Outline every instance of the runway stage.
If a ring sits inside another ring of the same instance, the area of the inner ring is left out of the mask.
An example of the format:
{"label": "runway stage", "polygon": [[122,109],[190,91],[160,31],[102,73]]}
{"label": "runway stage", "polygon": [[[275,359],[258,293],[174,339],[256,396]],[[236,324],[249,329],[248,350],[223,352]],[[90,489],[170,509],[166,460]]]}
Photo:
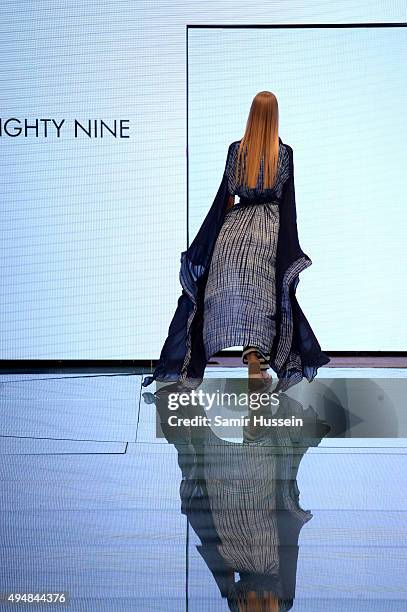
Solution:
{"label": "runway stage", "polygon": [[[142,374],[116,372],[2,374],[0,380],[1,416],[1,592],[68,592],[71,610],[209,611],[228,610],[227,602],[197,547],[199,538],[181,510],[180,487],[182,472],[187,473],[182,446],[156,436],[156,411],[150,395],[155,386],[141,389]],[[315,384],[348,402],[349,412],[342,437],[322,436],[318,445],[309,447],[301,459],[297,478],[300,508],[311,511],[313,517],[301,528],[295,578],[295,597],[292,609],[299,612],[406,610],[407,604],[405,573],[407,522],[407,420],[405,406],[407,375],[406,368],[333,368],[322,368],[314,384],[303,381],[292,390],[293,395],[307,410],[310,388]],[[372,437],[366,436],[365,417],[358,413],[352,379],[364,379],[364,390],[372,389]],[[244,378],[245,369],[218,367],[208,369],[208,378]],[[335,404],[325,407],[321,420],[335,420]],[[36,609],[61,609],[61,605],[36,605]],[[11,605],[1,604],[0,609],[16,609]]]}

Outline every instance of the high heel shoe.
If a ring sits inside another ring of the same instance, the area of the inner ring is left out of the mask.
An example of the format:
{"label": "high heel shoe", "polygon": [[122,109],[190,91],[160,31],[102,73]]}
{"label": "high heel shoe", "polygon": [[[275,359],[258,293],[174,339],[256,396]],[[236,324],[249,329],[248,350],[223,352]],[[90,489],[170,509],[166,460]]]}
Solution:
{"label": "high heel shoe", "polygon": [[[261,374],[261,366],[259,361],[250,361],[248,365],[248,372],[249,378],[252,377],[256,377]],[[263,378],[258,378],[259,380],[263,380]]]}
{"label": "high heel shoe", "polygon": [[248,364],[248,386],[250,391],[257,391],[259,392],[264,390],[264,379],[256,376],[261,375],[261,367],[259,361],[250,361]]}

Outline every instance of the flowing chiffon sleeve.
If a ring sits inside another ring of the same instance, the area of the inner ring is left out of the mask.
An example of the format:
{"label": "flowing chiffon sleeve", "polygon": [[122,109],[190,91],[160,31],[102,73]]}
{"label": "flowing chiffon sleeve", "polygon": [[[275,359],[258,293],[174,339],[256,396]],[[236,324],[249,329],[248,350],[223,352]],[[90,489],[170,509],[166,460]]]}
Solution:
{"label": "flowing chiffon sleeve", "polygon": [[[201,334],[202,322],[200,305],[205,274],[208,268],[215,243],[226,213],[228,200],[230,196],[228,182],[228,163],[232,148],[233,142],[228,149],[223,175],[213,202],[200,228],[190,246],[181,253],[179,278],[182,288],[182,292],[178,299],[177,306],[169,327],[167,337],[162,348],[156,367],[152,375],[145,378],[142,383],[143,388],[149,385],[155,380],[166,381],[184,381],[189,377],[195,381],[201,378],[205,365]],[[192,355],[192,346],[194,350]]]}
{"label": "flowing chiffon sleeve", "polygon": [[181,255],[180,282],[184,289],[191,295],[196,295],[196,284],[199,278],[203,276],[208,267],[212,253],[218,234],[226,213],[229,199],[231,195],[229,188],[228,173],[229,161],[233,144],[232,142],[228,149],[223,175],[219,187],[212,204],[207,214],[190,246]]}
{"label": "flowing chiffon sleeve", "polygon": [[317,339],[307,319],[298,302],[296,291],[299,281],[299,275],[303,270],[312,265],[312,260],[301,248],[298,236],[294,172],[293,149],[286,144],[289,153],[290,163],[290,173],[283,191],[283,197],[280,209],[280,223],[281,231],[279,238],[276,273],[277,291],[280,298],[278,316],[279,330],[273,350],[273,361],[272,366],[278,374],[279,382],[276,389],[284,391],[305,377],[311,383],[317,373],[318,368],[328,363],[331,359],[321,349]]}

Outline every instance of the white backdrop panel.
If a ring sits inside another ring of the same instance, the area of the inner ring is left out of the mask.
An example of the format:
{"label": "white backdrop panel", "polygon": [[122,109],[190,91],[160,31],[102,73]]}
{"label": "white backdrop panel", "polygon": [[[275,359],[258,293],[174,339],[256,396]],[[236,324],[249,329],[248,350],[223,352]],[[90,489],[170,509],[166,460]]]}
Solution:
{"label": "white backdrop panel", "polygon": [[281,140],[293,146],[299,238],[302,247],[314,264],[301,274],[297,296],[324,349],[340,351],[406,350],[407,246],[407,200],[405,186],[405,169],[407,165],[407,27],[350,28],[193,28],[188,33],[188,92],[190,180],[190,236],[194,236],[215,194],[223,172],[228,143],[242,138],[252,98],[257,92],[265,89],[275,92],[279,102]]}

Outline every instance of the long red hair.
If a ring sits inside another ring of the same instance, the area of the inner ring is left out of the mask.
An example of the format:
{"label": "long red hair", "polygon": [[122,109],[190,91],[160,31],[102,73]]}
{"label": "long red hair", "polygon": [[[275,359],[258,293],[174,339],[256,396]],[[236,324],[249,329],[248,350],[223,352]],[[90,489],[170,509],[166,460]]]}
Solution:
{"label": "long red hair", "polygon": [[256,187],[260,168],[260,161],[263,156],[264,163],[262,189],[272,188],[277,175],[279,148],[279,136],[278,132],[279,118],[277,97],[271,91],[261,91],[253,98],[246,126],[245,134],[241,140],[237,153],[236,166],[236,179],[238,184],[252,188]]}

